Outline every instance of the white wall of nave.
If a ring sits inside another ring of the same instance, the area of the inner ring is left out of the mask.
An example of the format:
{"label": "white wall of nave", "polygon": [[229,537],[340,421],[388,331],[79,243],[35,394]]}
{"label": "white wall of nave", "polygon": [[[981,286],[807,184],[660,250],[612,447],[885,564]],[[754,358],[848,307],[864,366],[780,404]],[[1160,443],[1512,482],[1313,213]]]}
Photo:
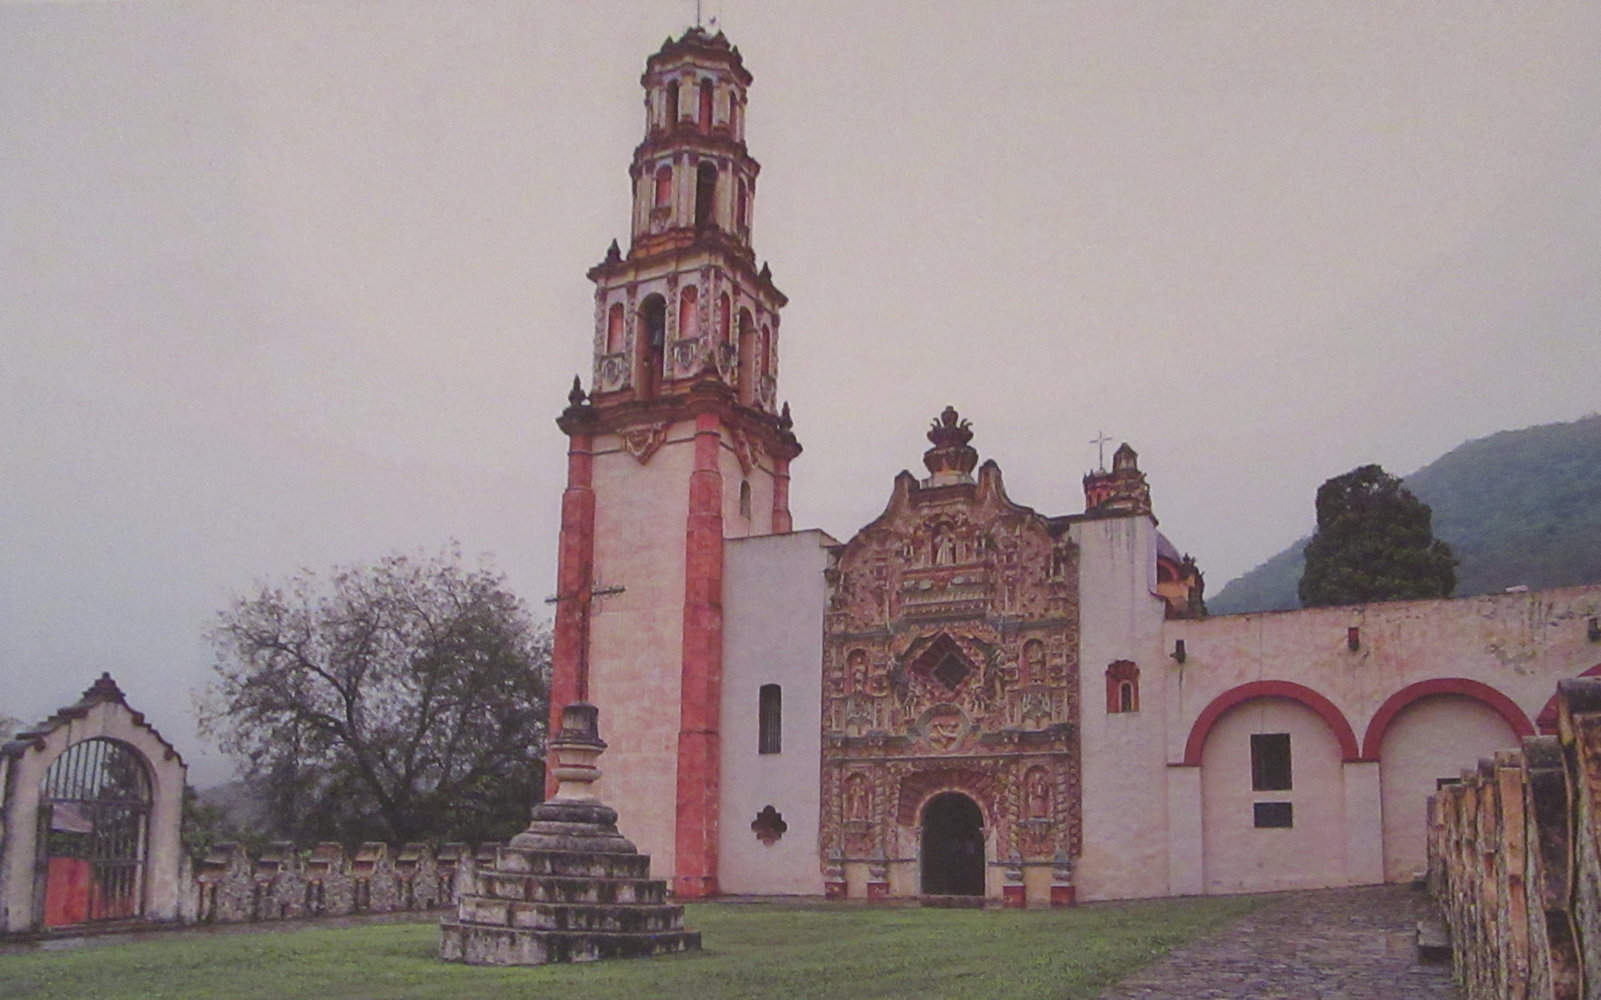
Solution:
{"label": "white wall of nave", "polygon": [[[721,771],[719,842],[719,884],[724,893],[820,894],[823,890],[818,852],[821,716],[820,682],[827,550],[833,540],[818,530],[731,541],[726,550],[724,602],[725,619],[723,699],[721,713]],[[778,684],[783,698],[780,752],[759,753],[759,689],[768,684]],[[778,812],[787,827],[779,839],[765,844],[750,825],[768,805]]]}

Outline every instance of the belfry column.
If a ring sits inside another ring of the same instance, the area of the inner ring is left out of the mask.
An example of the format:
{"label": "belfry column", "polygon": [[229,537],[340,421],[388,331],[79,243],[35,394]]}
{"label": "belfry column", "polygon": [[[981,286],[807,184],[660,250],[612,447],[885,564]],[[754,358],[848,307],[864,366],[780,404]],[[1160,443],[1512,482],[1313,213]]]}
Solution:
{"label": "belfry column", "polygon": [[703,897],[717,894],[717,814],[720,748],[718,725],[721,704],[722,670],[723,485],[719,465],[721,449],[720,419],[714,411],[696,414],[694,468],[691,477],[687,525],[681,702],[677,776],[678,802],[675,833],[677,860],[673,891],[680,897]]}

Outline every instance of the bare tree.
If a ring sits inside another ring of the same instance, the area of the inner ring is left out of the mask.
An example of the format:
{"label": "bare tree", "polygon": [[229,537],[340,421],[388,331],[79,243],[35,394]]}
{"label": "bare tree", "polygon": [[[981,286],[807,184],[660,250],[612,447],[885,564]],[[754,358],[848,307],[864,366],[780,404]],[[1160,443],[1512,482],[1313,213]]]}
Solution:
{"label": "bare tree", "polygon": [[479,840],[506,836],[522,827],[542,782],[550,647],[548,630],[534,627],[522,601],[507,591],[502,577],[485,569],[464,570],[454,549],[426,559],[393,554],[372,565],[338,568],[325,584],[309,571],[232,603],[211,632],[218,676],[198,705],[202,731],[216,735],[268,806],[277,835],[296,839]]}

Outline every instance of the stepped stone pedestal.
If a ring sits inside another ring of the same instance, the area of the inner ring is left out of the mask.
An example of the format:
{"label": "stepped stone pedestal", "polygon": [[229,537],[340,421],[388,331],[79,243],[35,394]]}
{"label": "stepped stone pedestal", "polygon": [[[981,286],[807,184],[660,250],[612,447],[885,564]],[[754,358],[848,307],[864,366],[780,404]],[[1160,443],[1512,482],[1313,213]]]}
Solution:
{"label": "stepped stone pedestal", "polygon": [[476,871],[470,884],[460,889],[457,916],[441,920],[441,959],[480,965],[531,965],[653,955],[700,949],[700,934],[683,928],[683,906],[666,902],[666,881],[649,878],[649,859],[616,830],[617,813],[594,798],[590,787],[600,773],[595,762],[605,747],[597,732],[598,709],[580,701],[564,709],[561,730],[550,742],[552,765],[559,784],[555,796],[534,808],[529,828],[498,849],[493,867]]}

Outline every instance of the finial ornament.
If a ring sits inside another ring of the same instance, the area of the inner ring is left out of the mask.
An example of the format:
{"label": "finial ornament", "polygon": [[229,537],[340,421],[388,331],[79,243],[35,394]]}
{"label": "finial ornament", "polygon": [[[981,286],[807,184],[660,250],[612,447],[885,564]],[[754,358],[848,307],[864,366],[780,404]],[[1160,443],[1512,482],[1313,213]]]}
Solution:
{"label": "finial ornament", "polygon": [[958,412],[948,404],[940,415],[931,422],[931,428],[927,434],[928,440],[937,446],[942,447],[967,444],[973,437],[970,422],[959,418]]}
{"label": "finial ornament", "polygon": [[580,376],[575,374],[572,386],[568,396],[570,406],[575,407],[583,406],[587,402],[587,397],[582,388]]}
{"label": "finial ornament", "polygon": [[782,430],[789,431],[793,426],[793,422],[790,411],[790,406],[786,400],[782,405],[779,417],[779,425]]}
{"label": "finial ornament", "polygon": [[934,445],[924,454],[924,462],[931,474],[931,485],[972,482],[971,472],[977,464],[978,452],[968,444],[974,435],[969,422],[960,418],[954,407],[948,405],[932,422],[926,438]]}
{"label": "finial ornament", "polygon": [[621,252],[619,244],[615,237],[611,242],[606,253],[605,259],[606,263],[618,263],[621,259]]}

